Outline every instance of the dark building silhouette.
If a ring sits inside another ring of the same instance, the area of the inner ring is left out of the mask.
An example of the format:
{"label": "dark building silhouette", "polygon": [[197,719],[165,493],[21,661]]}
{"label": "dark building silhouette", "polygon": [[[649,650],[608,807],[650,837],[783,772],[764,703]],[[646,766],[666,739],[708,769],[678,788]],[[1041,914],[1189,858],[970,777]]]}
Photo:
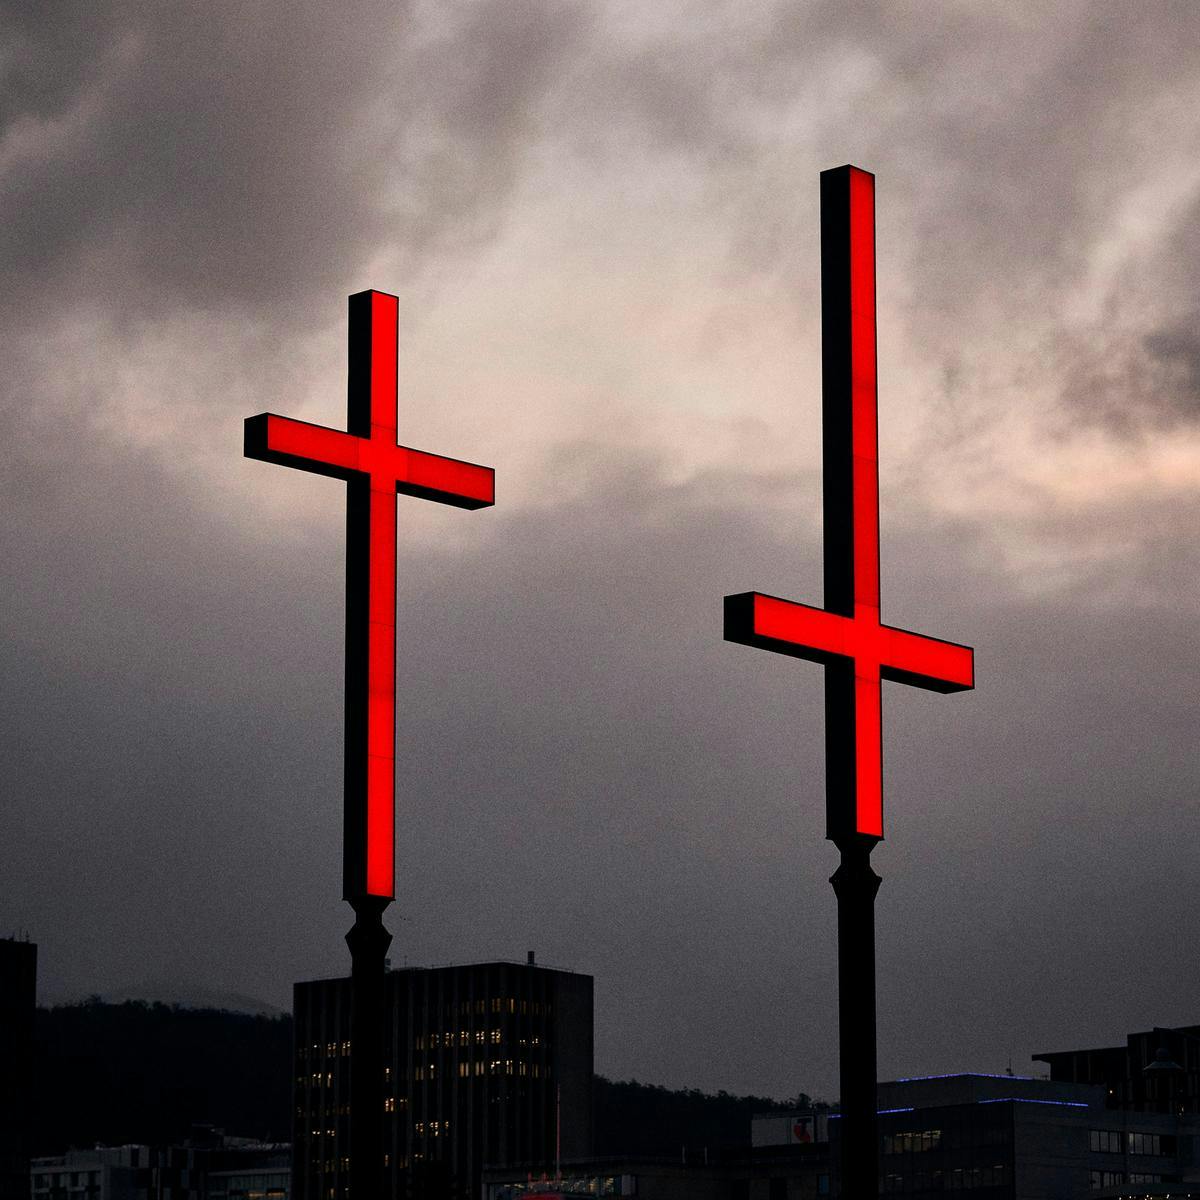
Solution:
{"label": "dark building silhouette", "polygon": [[1174,1028],[1155,1028],[1149,1031],[1128,1034],[1123,1046],[1044,1053],[1033,1056],[1034,1060],[1049,1064],[1051,1080],[1093,1084],[1105,1087],[1108,1107],[1143,1112],[1200,1113],[1200,1025]]}
{"label": "dark building silhouette", "polygon": [[[528,963],[493,962],[440,968],[410,968],[388,972],[385,1043],[385,1150],[391,1174],[389,1197],[477,1198],[484,1165],[533,1161],[552,1165],[557,1154],[581,1158],[591,1152],[591,1080],[593,1068],[593,981],[590,976],[536,966],[531,955]],[[295,1051],[294,1197],[298,1200],[343,1200],[349,1181],[350,979],[337,978],[294,985]]]}
{"label": "dark building silhouette", "polygon": [[[1008,1076],[968,1074],[898,1080],[879,1084],[880,1194],[919,1200],[944,1200],[960,1196],[991,1200],[1110,1200],[1120,1197],[1189,1197],[1200,1194],[1200,1119],[1190,1115],[1114,1111],[1106,1107],[1104,1088]],[[839,1115],[809,1111],[764,1114],[751,1120],[751,1150],[706,1161],[694,1154],[668,1159],[614,1157],[564,1162],[560,1180],[536,1169],[492,1168],[484,1173],[483,1200],[545,1200],[594,1196],[666,1200],[813,1200],[842,1196],[839,1175]]]}
{"label": "dark building silhouette", "polygon": [[34,1158],[30,1178],[22,1195],[30,1200],[290,1200],[290,1147],[286,1144],[262,1144],[249,1139],[225,1137],[220,1131],[212,1131],[179,1145],[157,1147],[135,1144],[70,1151],[63,1155]]}
{"label": "dark building silhouette", "polygon": [[27,940],[0,939],[0,1064],[0,1177],[0,1197],[25,1197],[29,1190],[30,1119],[33,1076],[34,1022],[35,1018],[37,946]]}

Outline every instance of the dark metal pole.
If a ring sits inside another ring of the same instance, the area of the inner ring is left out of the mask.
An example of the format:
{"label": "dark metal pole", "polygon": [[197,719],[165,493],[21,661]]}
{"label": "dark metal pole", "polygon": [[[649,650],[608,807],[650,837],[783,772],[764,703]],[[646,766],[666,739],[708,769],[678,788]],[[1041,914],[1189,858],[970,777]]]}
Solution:
{"label": "dark metal pole", "polygon": [[841,1195],[845,1200],[874,1200],[878,1197],[879,1145],[876,1088],[876,1023],[874,902],[882,879],[871,868],[870,857],[875,839],[854,837],[840,841],[841,863],[831,880],[838,902],[838,956],[839,988]]}
{"label": "dark metal pole", "polygon": [[389,899],[378,897],[363,897],[350,900],[357,920],[346,936],[352,958],[350,1085],[350,1200],[384,1200],[384,1041],[385,955],[392,939],[381,920]]}

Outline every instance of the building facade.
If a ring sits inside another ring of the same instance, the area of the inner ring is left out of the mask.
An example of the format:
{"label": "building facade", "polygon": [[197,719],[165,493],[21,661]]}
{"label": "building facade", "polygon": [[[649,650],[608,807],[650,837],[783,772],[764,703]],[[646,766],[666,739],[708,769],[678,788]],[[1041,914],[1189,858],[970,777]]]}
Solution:
{"label": "building facade", "polygon": [[[907,1079],[879,1084],[880,1194],[920,1200],[1114,1200],[1180,1200],[1200,1193],[1200,1119],[1187,1115],[1114,1111],[1106,1106],[1104,1088],[1018,1077],[966,1074]],[[749,1152],[713,1162],[657,1162],[617,1159],[564,1162],[560,1178],[514,1168],[489,1170],[484,1177],[483,1200],[544,1200],[590,1196],[637,1197],[641,1200],[823,1200],[839,1196],[839,1115],[802,1111],[753,1118]]]}
{"label": "building facade", "polygon": [[[531,957],[527,963],[496,962],[387,972],[384,1112],[386,1165],[390,1173],[389,1196],[476,1200],[484,1165],[523,1162],[553,1163],[556,1157],[585,1157],[591,1150],[591,1079],[593,1068],[593,981],[590,976],[536,966]],[[294,1192],[298,1200],[344,1200],[349,1180],[350,979],[340,978],[298,983],[294,988],[295,1054]]]}
{"label": "building facade", "polygon": [[136,1144],[71,1151],[65,1154],[34,1159],[23,1192],[10,1194],[41,1200],[290,1200],[290,1148],[285,1144],[260,1144],[247,1139],[226,1139],[220,1136],[209,1145],[185,1145],[157,1147]]}
{"label": "building facade", "polygon": [[27,940],[0,939],[0,1061],[4,1062],[0,1074],[0,1197],[24,1195],[28,1191],[30,1139],[29,1119],[33,1080],[33,1058],[36,991],[37,946]]}
{"label": "building facade", "polygon": [[1174,1028],[1160,1028],[1128,1034],[1123,1046],[1052,1052],[1035,1055],[1033,1059],[1049,1064],[1051,1079],[1055,1081],[1088,1083],[1104,1087],[1108,1107],[1145,1112],[1167,1112],[1200,1114],[1200,1025]]}
{"label": "building facade", "polygon": [[[961,1074],[899,1080],[879,1085],[881,1194],[927,1200],[969,1194],[983,1200],[1083,1200],[1090,1197],[1184,1195],[1193,1181],[1200,1185],[1200,1119],[1185,1115],[1112,1110],[1107,1104],[1106,1089],[1094,1085],[1008,1076]],[[824,1125],[829,1142],[822,1153],[820,1119],[814,1121],[818,1139],[813,1144],[778,1144],[769,1158],[763,1137],[757,1137],[748,1200],[804,1200],[829,1194],[838,1196],[838,1116],[832,1113]],[[788,1132],[776,1117],[755,1120],[773,1124]]]}

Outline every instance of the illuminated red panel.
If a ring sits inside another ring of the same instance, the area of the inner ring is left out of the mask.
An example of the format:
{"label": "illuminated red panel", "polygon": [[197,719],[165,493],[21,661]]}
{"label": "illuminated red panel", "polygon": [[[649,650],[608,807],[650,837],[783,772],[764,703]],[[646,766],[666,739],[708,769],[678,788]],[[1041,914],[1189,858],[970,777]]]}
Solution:
{"label": "illuminated red panel", "polygon": [[856,833],[882,839],[882,725],[880,675],[878,665],[870,661],[855,660]]}
{"label": "illuminated red panel", "polygon": [[973,653],[970,648],[883,625],[880,619],[874,176],[849,165],[822,174],[823,402],[823,442],[825,485],[825,607],[820,609],[753,592],[725,597],[725,638],[826,665],[828,831],[834,841],[850,837],[883,838],[881,680],[888,679],[944,693],[974,687]]}
{"label": "illuminated red panel", "polygon": [[397,445],[398,301],[394,296],[372,291],[350,297],[350,393],[348,431],[335,430],[266,413],[245,421],[245,453],[251,457],[344,479],[348,482],[346,714],[346,818],[344,888],[346,897],[394,897],[396,613],[396,496],[398,492],[470,509],[494,504],[494,472],[489,468]]}
{"label": "illuminated red panel", "polygon": [[437,494],[447,497],[449,502],[464,507],[480,507],[494,504],[494,471],[490,468],[399,447],[397,458],[396,476],[399,491],[414,494]]}
{"label": "illuminated red panel", "polygon": [[878,624],[864,617],[849,618],[801,604],[758,593],[746,593],[752,600],[752,626],[747,630],[757,644],[824,663],[838,657],[874,664],[876,671],[914,677],[906,682],[935,691],[967,690],[973,686],[973,652],[967,647]]}
{"label": "illuminated red panel", "polygon": [[394,446],[397,440],[398,418],[398,298],[390,294],[371,292],[371,354],[370,387],[371,403],[370,440],[373,445],[384,447]]}
{"label": "illuminated red panel", "polygon": [[849,181],[851,373],[854,543],[853,548],[855,606],[874,611],[878,622],[879,598],[879,532],[874,223],[874,178],[869,173],[850,167]]}

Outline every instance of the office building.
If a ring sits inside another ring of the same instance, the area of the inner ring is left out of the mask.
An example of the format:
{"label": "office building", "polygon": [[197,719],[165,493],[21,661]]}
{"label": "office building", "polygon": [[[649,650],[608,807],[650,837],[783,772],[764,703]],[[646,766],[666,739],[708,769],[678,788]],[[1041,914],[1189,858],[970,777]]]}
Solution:
{"label": "office building", "polygon": [[24,1196],[28,1193],[30,1144],[29,1116],[31,1111],[36,984],[37,946],[27,940],[0,939],[0,1061],[4,1062],[0,1075],[0,1196]]}
{"label": "office building", "polygon": [[[585,1157],[591,1149],[591,1081],[593,1066],[593,981],[590,976],[536,966],[532,953],[526,963],[497,962],[389,971],[386,978],[385,1085],[385,1149],[391,1197],[477,1198],[484,1165],[523,1162],[553,1164],[555,1157]],[[344,1200],[349,1179],[350,979],[336,978],[294,985],[295,1056],[294,1192],[298,1200]]]}
{"label": "office building", "polygon": [[1147,1112],[1200,1113],[1200,1025],[1175,1028],[1159,1028],[1127,1035],[1125,1044],[1120,1046],[1042,1053],[1033,1058],[1049,1065],[1051,1079],[1055,1081],[1088,1083],[1104,1087],[1108,1107]]}
{"label": "office building", "polygon": [[205,1143],[157,1147],[136,1144],[71,1151],[67,1154],[33,1159],[30,1179],[21,1195],[36,1200],[290,1200],[290,1148],[285,1144],[260,1144],[249,1139],[227,1138],[219,1134]]}
{"label": "office building", "polygon": [[[1107,1106],[1106,1090],[1100,1086],[1001,1075],[961,1074],[900,1080],[879,1084],[881,1194],[925,1200],[968,1193],[989,1200],[1083,1200],[1088,1197],[1167,1194],[1179,1196],[1192,1181],[1200,1183],[1200,1161],[1197,1157],[1200,1120],[1191,1116],[1113,1110]],[[748,1200],[799,1200],[838,1192],[838,1115],[832,1114],[825,1124],[829,1143],[824,1157],[818,1143],[776,1147],[769,1171],[763,1146],[757,1146]]]}
{"label": "office building", "polygon": [[[1200,1120],[1192,1116],[1114,1111],[1106,1106],[1103,1087],[1016,1077],[965,1074],[900,1080],[879,1085],[880,1194],[919,1200],[944,1200],[959,1196],[990,1200],[1111,1200],[1200,1194]],[[646,1200],[818,1200],[839,1196],[839,1115],[802,1111],[788,1114],[770,1113],[752,1119],[750,1151],[711,1162],[617,1159],[564,1162],[560,1178],[517,1168],[488,1170],[484,1176],[483,1200],[545,1200],[588,1196],[635,1197]]]}

